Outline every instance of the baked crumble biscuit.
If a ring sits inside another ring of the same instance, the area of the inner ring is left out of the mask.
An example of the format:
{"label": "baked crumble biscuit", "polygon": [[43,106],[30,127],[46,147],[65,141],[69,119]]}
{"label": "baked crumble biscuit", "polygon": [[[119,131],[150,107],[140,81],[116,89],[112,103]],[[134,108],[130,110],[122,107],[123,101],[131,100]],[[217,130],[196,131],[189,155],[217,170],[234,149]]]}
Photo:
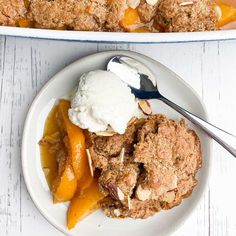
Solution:
{"label": "baked crumble biscuit", "polygon": [[[92,159],[94,168],[98,169],[100,173],[99,182],[101,190],[107,197],[101,204],[101,206],[107,216],[114,217],[119,217],[146,218],[163,209],[169,209],[181,203],[182,200],[190,195],[197,183],[195,176],[202,163],[200,142],[198,137],[194,131],[188,128],[183,120],[179,122],[169,119],[162,115],[154,115],[144,119],[136,120],[136,122],[128,127],[124,135],[115,135],[111,137],[104,137],[89,133],[87,135],[87,143]],[[117,192],[117,188],[121,191],[119,199]],[[122,148],[125,151],[121,161]]]}
{"label": "baked crumble biscuit", "polygon": [[[121,165],[118,161],[114,161],[114,163],[110,163],[108,168],[106,170],[102,170],[102,172],[100,176],[99,181],[101,189],[105,195],[109,195],[112,197],[110,193],[112,189],[110,188],[111,186],[112,185],[117,187],[123,192],[124,196],[130,196],[132,193],[136,185],[138,176],[139,174],[139,169],[137,164],[135,163],[128,163],[128,161],[126,165]],[[120,199],[114,199],[114,197],[112,198],[115,200],[119,200]],[[123,201],[121,198],[120,200]],[[116,159],[118,158],[113,158]]]}
{"label": "baked crumble biscuit", "polygon": [[125,30],[120,26],[119,21],[124,17],[125,11],[128,8],[126,0],[107,0],[107,9],[108,13],[107,15],[106,24],[104,25],[104,29],[110,31],[121,31]]}
{"label": "baked crumble biscuit", "polygon": [[75,30],[88,31],[102,31],[106,30],[111,31],[121,31],[122,29],[119,24],[120,19],[122,18],[127,7],[126,0],[62,0],[31,0],[30,11],[30,15],[33,21],[35,21],[37,27],[42,28],[49,28],[53,29],[62,28],[66,28]]}
{"label": "baked crumble biscuit", "polygon": [[31,0],[30,9],[30,17],[35,23],[37,27],[42,28],[56,29],[59,28],[67,28],[76,30],[101,31],[105,22],[107,13],[107,5],[106,0],[51,0]]}
{"label": "baked crumble biscuit", "polygon": [[119,24],[120,19],[122,18],[126,8],[127,8],[126,0],[62,0],[32,0],[30,7],[30,13],[31,17],[39,28],[66,28],[75,30],[88,31],[121,31],[122,29]]}
{"label": "baked crumble biscuit", "polygon": [[24,0],[0,0],[0,25],[14,26],[17,25],[17,20],[23,17],[25,17],[27,11]]}
{"label": "baked crumble biscuit", "polygon": [[[161,26],[165,32],[183,32],[202,31],[217,30],[217,18],[216,13],[214,9],[214,2],[211,0],[194,0],[190,1],[182,0],[159,0],[158,8],[156,12],[155,20],[157,24]],[[188,4],[184,5],[185,2],[193,2],[192,4]]]}

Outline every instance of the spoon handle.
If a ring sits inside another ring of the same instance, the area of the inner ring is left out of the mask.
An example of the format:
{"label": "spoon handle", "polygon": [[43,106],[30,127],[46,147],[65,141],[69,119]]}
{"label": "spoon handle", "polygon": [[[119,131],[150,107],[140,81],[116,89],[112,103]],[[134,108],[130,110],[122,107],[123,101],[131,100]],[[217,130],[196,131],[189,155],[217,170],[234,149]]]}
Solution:
{"label": "spoon handle", "polygon": [[200,128],[221,145],[235,157],[236,157],[236,136],[233,135],[209,123],[205,121],[193,114],[184,109],[162,96],[161,96],[157,99],[159,99],[171,107]]}

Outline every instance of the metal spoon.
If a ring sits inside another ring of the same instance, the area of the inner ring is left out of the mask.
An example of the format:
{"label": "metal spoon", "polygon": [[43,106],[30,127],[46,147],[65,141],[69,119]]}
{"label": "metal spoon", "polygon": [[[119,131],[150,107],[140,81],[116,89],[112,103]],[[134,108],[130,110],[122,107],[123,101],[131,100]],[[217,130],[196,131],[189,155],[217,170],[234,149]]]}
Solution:
{"label": "metal spoon", "polygon": [[125,56],[116,56],[109,60],[107,67],[107,70],[111,71],[119,76],[122,81],[128,84],[132,91],[135,96],[140,99],[158,99],[168,105],[199,127],[215,140],[221,145],[235,157],[236,157],[236,136],[233,135],[207,122],[195,115],[179,106],[166,98],[167,97],[162,96],[158,89],[157,84],[155,77],[148,67],[142,63],[133,58]]}

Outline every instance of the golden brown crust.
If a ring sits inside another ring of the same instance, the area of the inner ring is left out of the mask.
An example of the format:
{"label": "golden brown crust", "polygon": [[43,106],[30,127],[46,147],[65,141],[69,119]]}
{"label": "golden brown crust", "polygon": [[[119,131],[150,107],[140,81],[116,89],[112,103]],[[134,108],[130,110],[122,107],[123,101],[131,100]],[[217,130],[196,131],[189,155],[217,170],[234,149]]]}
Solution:
{"label": "golden brown crust", "polygon": [[[131,124],[124,135],[115,135],[111,137],[100,137],[94,134],[87,133],[87,144],[92,157],[94,167],[100,170],[100,174],[99,182],[101,189],[107,197],[101,205],[106,215],[113,217],[121,217],[146,218],[154,214],[162,209],[169,209],[181,203],[182,199],[189,197],[197,183],[195,176],[198,170],[202,165],[200,141],[196,133],[188,128],[183,119],[179,122],[169,119],[162,115],[153,115],[144,120],[137,120],[136,123]],[[122,192],[124,198],[118,199],[116,191],[118,187]],[[120,156],[124,147],[125,153],[121,161]]]}
{"label": "golden brown crust", "polygon": [[106,23],[104,27],[109,31],[123,31],[123,30],[119,23],[122,18],[123,18],[125,11],[127,8],[126,0],[109,0],[107,1],[108,13]]}
{"label": "golden brown crust", "polygon": [[56,28],[65,27],[70,28],[76,30],[92,30],[97,31],[101,30],[106,18],[106,0],[80,0],[82,1],[74,0],[51,0],[53,1],[45,0],[32,0],[30,5],[31,17],[36,23],[38,27],[45,28]]}
{"label": "golden brown crust", "polygon": [[112,31],[120,31],[121,29],[119,25],[119,22],[122,17],[127,6],[125,0],[64,0],[32,0],[30,8],[31,10],[31,17],[36,23],[38,27],[45,28],[56,28],[65,27],[71,29],[85,31],[101,31],[105,29]]}
{"label": "golden brown crust", "polygon": [[200,31],[217,30],[217,18],[216,14],[214,10],[214,2],[211,0],[193,0],[194,3],[189,5],[182,5],[180,4],[187,1],[185,0],[160,0],[159,3],[157,12],[155,20],[163,28],[165,32],[185,32]]}
{"label": "golden brown crust", "polygon": [[25,17],[27,10],[25,6],[24,0],[0,0],[0,25],[7,25],[12,26],[17,25],[17,20],[20,18]]}

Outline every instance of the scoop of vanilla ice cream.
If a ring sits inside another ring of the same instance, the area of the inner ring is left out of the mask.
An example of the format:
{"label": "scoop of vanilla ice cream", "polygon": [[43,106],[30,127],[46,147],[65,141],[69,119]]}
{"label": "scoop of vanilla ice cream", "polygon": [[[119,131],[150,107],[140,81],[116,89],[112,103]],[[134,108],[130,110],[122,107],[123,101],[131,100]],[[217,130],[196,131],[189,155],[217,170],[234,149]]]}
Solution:
{"label": "scoop of vanilla ice cream", "polygon": [[137,116],[139,112],[137,103],[135,100],[135,96],[131,93],[131,89],[113,73],[108,71],[96,70],[85,74],[79,79],[79,83],[77,91],[71,102],[71,108],[68,112],[71,122],[83,129],[87,129],[91,132],[105,131],[108,127],[109,124],[114,131],[120,134],[124,133],[127,127],[128,122],[133,116]]}

